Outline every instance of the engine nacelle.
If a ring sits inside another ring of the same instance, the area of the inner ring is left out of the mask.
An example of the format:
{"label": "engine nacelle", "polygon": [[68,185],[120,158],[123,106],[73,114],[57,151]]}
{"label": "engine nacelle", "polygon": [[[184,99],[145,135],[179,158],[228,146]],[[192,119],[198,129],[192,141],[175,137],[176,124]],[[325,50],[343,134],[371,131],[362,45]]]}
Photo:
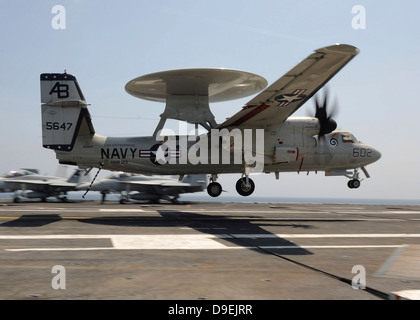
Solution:
{"label": "engine nacelle", "polygon": [[318,134],[320,129],[319,123],[318,119],[309,117],[300,117],[298,118],[289,118],[282,124],[278,127],[277,132],[273,130],[273,134],[277,135],[277,140],[275,142],[284,146],[296,146],[300,148],[316,148],[317,142],[314,136]]}
{"label": "engine nacelle", "polygon": [[318,119],[313,117],[292,117],[288,119],[287,120],[288,123],[295,127],[295,131],[299,131],[303,134],[309,136],[311,136],[318,135],[321,127]]}

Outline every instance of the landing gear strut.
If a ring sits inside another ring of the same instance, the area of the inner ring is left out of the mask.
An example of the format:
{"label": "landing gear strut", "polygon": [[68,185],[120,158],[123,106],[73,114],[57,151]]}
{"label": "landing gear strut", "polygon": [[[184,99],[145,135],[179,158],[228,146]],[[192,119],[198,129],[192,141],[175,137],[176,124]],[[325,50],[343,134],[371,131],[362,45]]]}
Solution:
{"label": "landing gear strut", "polygon": [[355,169],[352,177],[348,176],[351,180],[349,180],[347,184],[350,189],[356,189],[360,187],[361,182],[359,178],[359,173],[357,169]]}

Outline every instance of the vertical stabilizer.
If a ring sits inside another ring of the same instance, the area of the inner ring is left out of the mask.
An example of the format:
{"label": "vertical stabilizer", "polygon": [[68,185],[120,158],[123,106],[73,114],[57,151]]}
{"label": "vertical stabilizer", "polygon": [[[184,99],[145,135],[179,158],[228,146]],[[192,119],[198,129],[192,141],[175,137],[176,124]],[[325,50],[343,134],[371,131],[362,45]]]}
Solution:
{"label": "vertical stabilizer", "polygon": [[55,149],[63,151],[72,151],[77,136],[82,135],[92,135],[95,133],[92,125],[90,116],[85,99],[76,79],[74,76],[66,73],[62,74],[54,73],[45,73],[40,75],[41,89],[42,126],[43,146],[46,148]]}
{"label": "vertical stabilizer", "polygon": [[67,180],[67,182],[72,183],[74,183],[79,184],[81,179],[83,170],[82,170],[78,169],[80,170],[75,170],[75,171],[71,177]]}

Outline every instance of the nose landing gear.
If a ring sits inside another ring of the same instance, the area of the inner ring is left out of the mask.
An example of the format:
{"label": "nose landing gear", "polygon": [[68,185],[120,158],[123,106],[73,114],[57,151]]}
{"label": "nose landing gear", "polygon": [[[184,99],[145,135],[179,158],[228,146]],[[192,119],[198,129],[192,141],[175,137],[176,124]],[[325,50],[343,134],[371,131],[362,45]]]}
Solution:
{"label": "nose landing gear", "polygon": [[[354,176],[346,176],[350,179],[347,184],[350,189],[356,189],[360,187],[361,183],[361,181],[359,177],[359,173],[358,169],[355,169],[353,175]],[[368,179],[370,177],[365,168],[363,166],[362,169]]]}
{"label": "nose landing gear", "polygon": [[349,180],[347,186],[348,184],[348,187],[352,189],[356,189],[359,188],[361,183],[360,184],[360,180],[356,179],[351,179],[353,180]]}

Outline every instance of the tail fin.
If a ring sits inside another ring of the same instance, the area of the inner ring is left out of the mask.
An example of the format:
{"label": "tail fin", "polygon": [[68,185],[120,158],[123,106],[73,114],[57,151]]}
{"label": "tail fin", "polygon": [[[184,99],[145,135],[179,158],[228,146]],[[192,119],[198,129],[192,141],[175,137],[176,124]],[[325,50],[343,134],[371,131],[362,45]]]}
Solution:
{"label": "tail fin", "polygon": [[63,151],[72,151],[76,138],[80,135],[92,135],[95,133],[85,99],[76,79],[73,75],[67,74],[49,73],[45,73],[40,75],[41,89],[42,127],[43,145],[45,148],[56,149]]}
{"label": "tail fin", "polygon": [[71,177],[67,180],[67,182],[72,183],[80,184],[78,183],[82,182],[80,180],[82,176],[82,171],[84,170],[78,170],[80,169],[76,170],[75,171]]}

